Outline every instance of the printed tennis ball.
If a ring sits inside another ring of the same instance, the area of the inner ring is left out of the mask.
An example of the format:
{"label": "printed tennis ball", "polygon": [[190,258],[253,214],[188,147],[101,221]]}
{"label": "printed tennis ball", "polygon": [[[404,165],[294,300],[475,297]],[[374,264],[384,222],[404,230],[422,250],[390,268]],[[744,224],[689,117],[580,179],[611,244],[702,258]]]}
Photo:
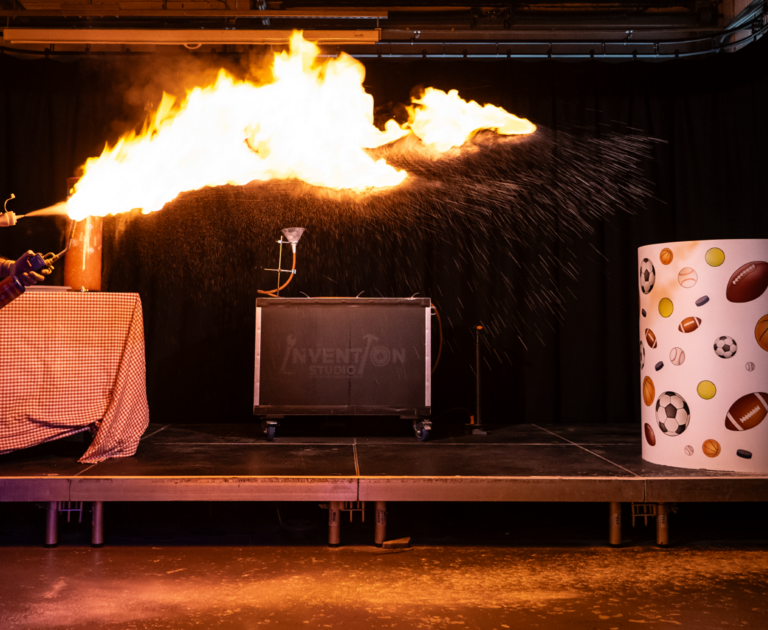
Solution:
{"label": "printed tennis ball", "polygon": [[764,315],[757,323],[755,329],[755,336],[758,344],[763,350],[768,351],[768,315]]}
{"label": "printed tennis ball", "polygon": [[643,387],[642,385],[643,395],[643,399],[646,406],[650,406],[653,402],[655,398],[655,387],[653,382],[650,377],[646,376],[643,381]]}
{"label": "printed tennis ball", "polygon": [[662,317],[667,318],[673,313],[674,309],[673,303],[670,299],[665,297],[660,300],[659,305],[659,312]]}
{"label": "printed tennis ball", "polygon": [[694,454],[694,450],[693,446],[689,445],[687,445],[686,447],[685,445],[684,451],[686,455],[691,456]]}
{"label": "printed tennis ball", "polygon": [[721,249],[717,248],[711,248],[706,252],[705,256],[705,260],[710,266],[715,267],[722,265],[725,260],[725,254]]}
{"label": "printed tennis ball", "polygon": [[668,248],[664,248],[660,254],[660,260],[663,265],[669,265],[672,261],[674,256],[672,251]]}
{"label": "printed tennis ball", "polygon": [[716,394],[716,386],[710,381],[706,380],[700,382],[697,387],[697,392],[699,396],[703,399],[708,400],[713,398]]}
{"label": "printed tennis ball", "polygon": [[694,269],[689,267],[685,267],[679,272],[678,277],[678,281],[680,285],[684,288],[692,288],[697,283],[698,279],[698,274]]}
{"label": "printed tennis ball", "polygon": [[745,367],[748,372],[750,372],[754,371],[755,367],[755,365],[753,362],[749,362],[747,363],[746,363]]}
{"label": "printed tennis ball", "polygon": [[702,449],[705,455],[711,458],[717,457],[720,454],[721,450],[720,444],[715,440],[711,439],[707,439],[702,445]]}

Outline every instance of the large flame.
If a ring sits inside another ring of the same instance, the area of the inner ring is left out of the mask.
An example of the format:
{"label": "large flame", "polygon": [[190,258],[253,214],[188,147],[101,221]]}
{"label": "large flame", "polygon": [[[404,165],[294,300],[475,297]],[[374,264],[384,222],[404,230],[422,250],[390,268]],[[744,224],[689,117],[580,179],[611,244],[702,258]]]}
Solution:
{"label": "large flame", "polygon": [[399,185],[408,174],[389,165],[384,159],[374,160],[366,151],[393,141],[413,131],[426,144],[441,152],[463,143],[472,133],[482,128],[496,129],[500,133],[531,133],[535,126],[494,106],[462,101],[455,90],[447,93],[429,88],[410,110],[410,121],[402,126],[390,119],[382,132],[373,123],[373,98],[363,89],[364,65],[344,53],[323,64],[317,63],[318,48],[295,31],[290,42],[290,51],[274,55],[273,81],[265,85],[237,80],[221,69],[215,84],[191,90],[179,105],[166,93],[155,114],[140,133],[131,132],[97,158],[88,159],[66,207],[71,218],[79,220],[89,215],[109,215],[141,208],[144,213],[155,211],[182,192],[226,184],[242,185],[252,181],[279,178],[295,178],[319,186],[357,191]]}

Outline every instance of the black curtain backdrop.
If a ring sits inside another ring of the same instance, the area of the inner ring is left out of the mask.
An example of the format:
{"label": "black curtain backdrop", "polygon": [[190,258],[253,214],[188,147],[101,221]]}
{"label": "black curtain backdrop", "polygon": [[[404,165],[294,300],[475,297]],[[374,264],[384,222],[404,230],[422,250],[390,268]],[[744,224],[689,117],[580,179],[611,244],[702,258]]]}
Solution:
{"label": "black curtain backdrop", "polygon": [[[105,220],[104,290],[140,292],[144,308],[148,394],[153,422],[235,422],[252,420],[255,290],[274,286],[274,276],[259,269],[276,266],[279,228],[301,224],[309,230],[299,246],[299,273],[286,295],[310,295],[429,296],[442,311],[446,344],[433,387],[433,409],[446,422],[465,422],[474,404],[474,329],[484,324],[482,377],[485,422],[613,423],[639,420],[639,388],[636,247],[657,242],[722,238],[768,237],[767,166],[768,38],[733,54],[661,63],[454,61],[367,61],[366,89],[374,96],[378,118],[397,112],[417,85],[457,90],[465,98],[499,105],[536,123],[541,131],[535,171],[559,194],[570,185],[564,171],[577,165],[582,147],[586,171],[605,179],[602,162],[620,165],[627,155],[586,154],[590,139],[620,144],[623,136],[651,153],[637,164],[652,197],[632,193],[612,206],[596,185],[593,201],[599,216],[591,216],[589,194],[577,203],[588,225],[576,231],[555,195],[548,213],[514,211],[504,220],[445,210],[453,176],[480,182],[510,153],[487,153],[482,169],[470,160],[454,162],[440,194],[438,167],[431,166],[432,193],[413,186],[384,199],[363,204],[293,182],[216,188],[183,194],[159,212],[144,217],[136,212]],[[162,89],[179,94],[199,80],[211,79],[219,66],[241,75],[247,60],[176,55],[152,57],[87,58],[68,62],[50,59],[25,60],[0,54],[0,193],[18,196],[9,207],[20,214],[64,200],[66,181],[86,159],[139,123],[159,100]],[[66,218],[31,218],[0,232],[0,253],[13,258],[25,250],[56,251],[63,247]],[[49,281],[62,284],[62,264]],[[525,206],[526,182],[517,182],[518,190]]]}

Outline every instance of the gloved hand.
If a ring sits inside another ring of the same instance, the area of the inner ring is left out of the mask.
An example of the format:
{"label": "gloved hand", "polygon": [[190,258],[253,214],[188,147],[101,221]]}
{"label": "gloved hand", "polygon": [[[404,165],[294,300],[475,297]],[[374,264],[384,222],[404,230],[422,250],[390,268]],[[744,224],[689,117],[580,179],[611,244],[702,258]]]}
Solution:
{"label": "gloved hand", "polygon": [[28,259],[36,254],[33,251],[29,250],[23,254],[13,263],[8,268],[7,276],[16,275],[24,286],[30,286],[35,284],[44,280],[44,276],[49,275],[52,271],[46,267],[37,272],[31,270],[31,264]]}
{"label": "gloved hand", "polygon": [[7,227],[11,226],[16,225],[17,219],[15,213],[10,211],[6,211],[0,215],[0,227]]}

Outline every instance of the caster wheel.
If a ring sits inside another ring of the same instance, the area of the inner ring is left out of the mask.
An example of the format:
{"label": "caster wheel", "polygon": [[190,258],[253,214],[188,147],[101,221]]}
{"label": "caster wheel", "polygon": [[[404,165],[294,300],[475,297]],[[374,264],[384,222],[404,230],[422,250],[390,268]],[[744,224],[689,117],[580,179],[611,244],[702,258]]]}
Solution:
{"label": "caster wheel", "polygon": [[414,431],[416,439],[421,442],[425,442],[429,439],[431,432],[431,427],[425,425],[420,423],[414,425]]}
{"label": "caster wheel", "polygon": [[276,426],[274,425],[268,425],[266,429],[266,438],[268,442],[273,442],[275,438]]}

